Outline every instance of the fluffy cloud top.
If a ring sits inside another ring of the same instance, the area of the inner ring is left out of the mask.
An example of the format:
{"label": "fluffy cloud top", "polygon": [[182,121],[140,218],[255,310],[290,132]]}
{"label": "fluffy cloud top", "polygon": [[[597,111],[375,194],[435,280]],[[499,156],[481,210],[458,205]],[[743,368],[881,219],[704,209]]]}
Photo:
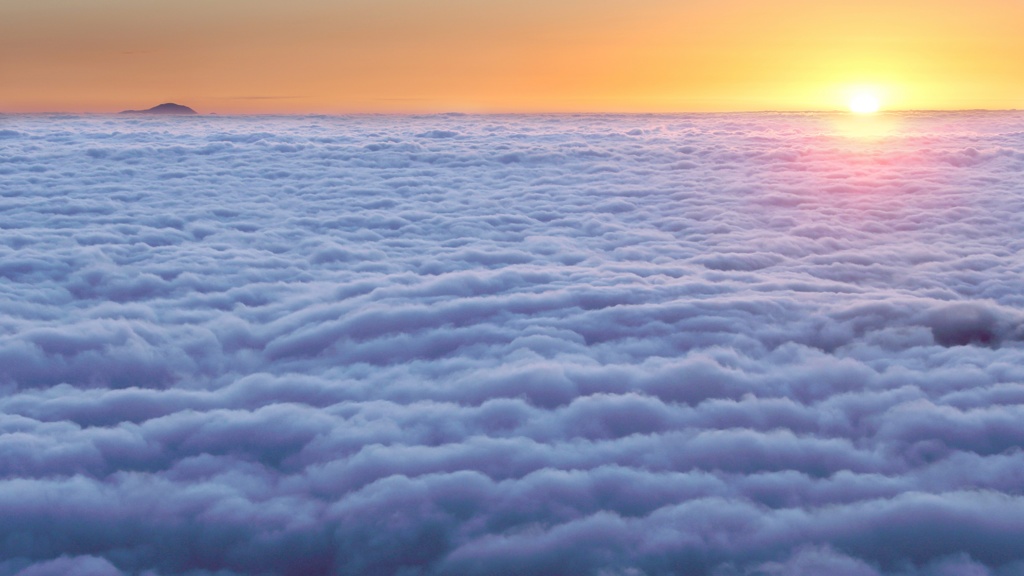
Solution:
{"label": "fluffy cloud top", "polygon": [[0,574],[166,574],[170,575],[325,574],[857,575],[1024,574],[1024,258],[1024,114],[892,114],[893,133],[871,136],[831,115],[263,118],[4,117],[0,124]]}

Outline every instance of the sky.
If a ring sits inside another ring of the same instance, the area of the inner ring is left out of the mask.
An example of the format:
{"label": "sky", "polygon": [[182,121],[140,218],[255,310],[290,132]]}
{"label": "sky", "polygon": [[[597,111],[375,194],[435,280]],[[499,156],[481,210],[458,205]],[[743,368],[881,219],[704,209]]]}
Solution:
{"label": "sky", "polygon": [[297,0],[286,2],[259,0],[151,0],[0,0],[0,112],[113,112],[175,101],[205,112],[232,113],[467,112],[656,112],[843,109],[852,92],[872,90],[887,109],[1008,109],[1024,107],[1024,3],[1019,0],[870,0],[859,2],[720,0]]}

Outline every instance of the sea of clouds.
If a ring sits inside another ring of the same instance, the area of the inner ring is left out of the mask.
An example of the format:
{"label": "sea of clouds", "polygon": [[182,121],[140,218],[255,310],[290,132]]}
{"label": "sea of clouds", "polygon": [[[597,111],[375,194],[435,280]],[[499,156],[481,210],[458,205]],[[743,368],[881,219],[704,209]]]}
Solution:
{"label": "sea of clouds", "polygon": [[1024,566],[1024,113],[918,113],[851,119],[841,115],[206,117],[0,116],[0,575],[293,575],[934,575],[1021,575]]}

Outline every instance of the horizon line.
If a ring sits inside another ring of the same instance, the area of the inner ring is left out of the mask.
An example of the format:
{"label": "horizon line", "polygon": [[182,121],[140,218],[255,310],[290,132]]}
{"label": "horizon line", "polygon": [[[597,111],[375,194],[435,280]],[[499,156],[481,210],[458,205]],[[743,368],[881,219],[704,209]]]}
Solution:
{"label": "horizon line", "polygon": [[[753,110],[705,111],[504,111],[483,111],[463,112],[455,110],[440,112],[355,111],[351,112],[199,112],[193,114],[163,114],[129,110],[116,112],[66,111],[53,111],[9,112],[0,110],[0,116],[40,116],[69,115],[74,116],[165,117],[178,117],[182,118],[215,116],[234,117],[302,117],[315,116],[338,117],[366,116],[521,116],[636,116],[713,115],[748,114],[837,114],[860,115],[844,109],[817,109],[795,110],[767,109]],[[1000,113],[1024,111],[1020,108],[971,108],[923,109],[895,109],[881,110],[864,116],[873,116],[889,114],[924,113]]]}

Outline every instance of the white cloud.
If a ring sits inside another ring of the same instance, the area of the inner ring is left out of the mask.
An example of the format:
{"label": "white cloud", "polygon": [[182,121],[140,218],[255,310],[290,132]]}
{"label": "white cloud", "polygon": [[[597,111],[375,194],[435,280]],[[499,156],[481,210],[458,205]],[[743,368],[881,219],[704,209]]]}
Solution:
{"label": "white cloud", "polygon": [[1024,468],[1024,293],[1020,288],[1024,222],[1024,115],[907,115],[897,136],[866,141],[841,134],[827,115],[258,118],[4,117],[0,138],[0,542],[0,574],[96,573],[225,574],[665,574],[834,573],[845,574],[1013,574],[1024,566],[1021,479]]}

